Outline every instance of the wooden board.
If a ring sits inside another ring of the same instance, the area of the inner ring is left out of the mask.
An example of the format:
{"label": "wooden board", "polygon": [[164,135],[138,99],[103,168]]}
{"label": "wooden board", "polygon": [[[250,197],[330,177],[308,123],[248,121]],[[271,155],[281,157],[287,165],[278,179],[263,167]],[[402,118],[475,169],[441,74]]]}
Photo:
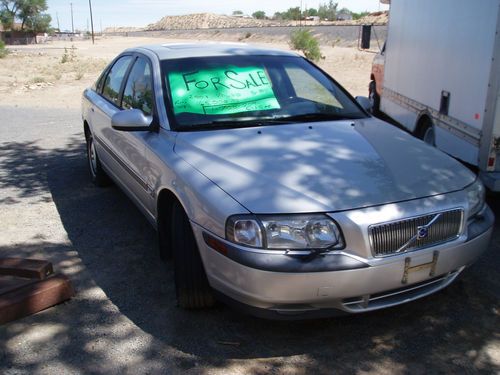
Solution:
{"label": "wooden board", "polygon": [[0,258],[0,275],[5,275],[23,277],[27,278],[43,280],[44,279],[53,273],[53,268],[51,263],[47,261],[43,260],[32,259],[14,258]]}
{"label": "wooden board", "polygon": [[42,260],[15,258],[4,258],[0,260],[0,324],[4,323],[30,315],[70,299],[75,293],[70,281],[67,277],[61,274],[54,274],[52,264],[49,262]]}

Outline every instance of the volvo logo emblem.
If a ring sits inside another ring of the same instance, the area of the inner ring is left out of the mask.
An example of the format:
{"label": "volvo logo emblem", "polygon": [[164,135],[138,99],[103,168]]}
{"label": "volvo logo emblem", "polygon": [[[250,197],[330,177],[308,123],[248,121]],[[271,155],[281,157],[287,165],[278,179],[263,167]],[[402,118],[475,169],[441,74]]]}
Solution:
{"label": "volvo logo emblem", "polygon": [[419,226],[417,232],[417,240],[423,239],[427,237],[428,235],[428,226]]}

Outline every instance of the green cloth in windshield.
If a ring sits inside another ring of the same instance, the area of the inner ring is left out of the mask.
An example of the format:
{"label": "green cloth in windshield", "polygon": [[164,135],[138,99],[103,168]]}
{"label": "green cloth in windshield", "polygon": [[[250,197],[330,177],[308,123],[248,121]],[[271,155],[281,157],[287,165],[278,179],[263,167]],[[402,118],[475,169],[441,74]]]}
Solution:
{"label": "green cloth in windshield", "polygon": [[271,83],[264,69],[257,67],[244,67],[226,66],[220,68],[178,72],[169,72],[168,79],[175,114],[184,113],[215,115],[267,110],[280,108],[279,104],[273,91]]}

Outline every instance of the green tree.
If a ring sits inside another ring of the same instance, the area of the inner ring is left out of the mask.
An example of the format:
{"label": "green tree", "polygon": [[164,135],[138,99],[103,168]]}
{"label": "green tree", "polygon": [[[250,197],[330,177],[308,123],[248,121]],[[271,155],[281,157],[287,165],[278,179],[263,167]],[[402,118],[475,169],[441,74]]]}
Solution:
{"label": "green tree", "polygon": [[16,16],[22,1],[18,0],[0,0],[0,20],[4,29],[9,30],[7,29],[12,29]]}
{"label": "green tree", "polygon": [[50,30],[51,16],[48,14],[37,14],[30,17],[26,20],[26,25],[27,29],[36,33],[41,33],[46,32]]}
{"label": "green tree", "polygon": [[280,12],[275,12],[272,18],[276,20],[282,20],[283,18],[283,14]]}
{"label": "green tree", "polygon": [[14,16],[8,11],[4,9],[0,10],[0,22],[5,30],[11,30],[13,26],[14,22]]}
{"label": "green tree", "polygon": [[311,8],[307,9],[304,13],[304,16],[308,17],[309,16],[317,16],[318,14],[318,13],[317,9],[313,8]]}
{"label": "green tree", "polygon": [[48,9],[46,2],[46,0],[17,0],[20,1],[18,16],[22,23],[22,30],[26,25],[32,31],[36,31],[27,25],[35,25],[40,24],[40,20],[46,21],[47,17],[48,16],[49,20],[48,24],[50,24],[51,19],[49,15],[44,15],[46,17],[41,17],[42,13]]}
{"label": "green tree", "polygon": [[26,29],[30,31],[39,32],[47,31],[50,25],[51,19],[50,15],[42,13],[48,9],[46,0],[0,0],[0,20],[5,29],[12,29],[15,20],[19,20],[21,23],[21,29]]}
{"label": "green tree", "polygon": [[335,20],[337,11],[338,3],[335,3],[331,0],[327,3],[321,4],[318,9],[318,16],[322,19]]}
{"label": "green tree", "polygon": [[286,12],[282,13],[282,18],[286,20],[297,20],[301,19],[301,15],[302,13],[300,9],[300,7],[291,7],[293,8],[289,8]]}
{"label": "green tree", "polygon": [[266,17],[265,12],[263,11],[257,11],[252,14],[253,19],[254,18],[259,19],[265,19]]}

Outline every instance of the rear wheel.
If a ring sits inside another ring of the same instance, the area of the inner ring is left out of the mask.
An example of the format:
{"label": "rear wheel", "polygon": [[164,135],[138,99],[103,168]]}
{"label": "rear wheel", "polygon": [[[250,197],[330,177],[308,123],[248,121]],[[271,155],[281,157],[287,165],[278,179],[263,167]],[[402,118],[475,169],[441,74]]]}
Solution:
{"label": "rear wheel", "polygon": [[174,273],[176,294],[179,307],[187,309],[199,309],[213,306],[215,302],[204,268],[189,220],[183,208],[179,202],[174,202],[172,209],[171,231],[172,243],[172,248],[174,264]]}
{"label": "rear wheel", "polygon": [[92,182],[97,186],[101,187],[110,185],[111,181],[103,169],[101,164],[96,150],[95,143],[92,133],[90,131],[86,131],[87,156],[88,164]]}

